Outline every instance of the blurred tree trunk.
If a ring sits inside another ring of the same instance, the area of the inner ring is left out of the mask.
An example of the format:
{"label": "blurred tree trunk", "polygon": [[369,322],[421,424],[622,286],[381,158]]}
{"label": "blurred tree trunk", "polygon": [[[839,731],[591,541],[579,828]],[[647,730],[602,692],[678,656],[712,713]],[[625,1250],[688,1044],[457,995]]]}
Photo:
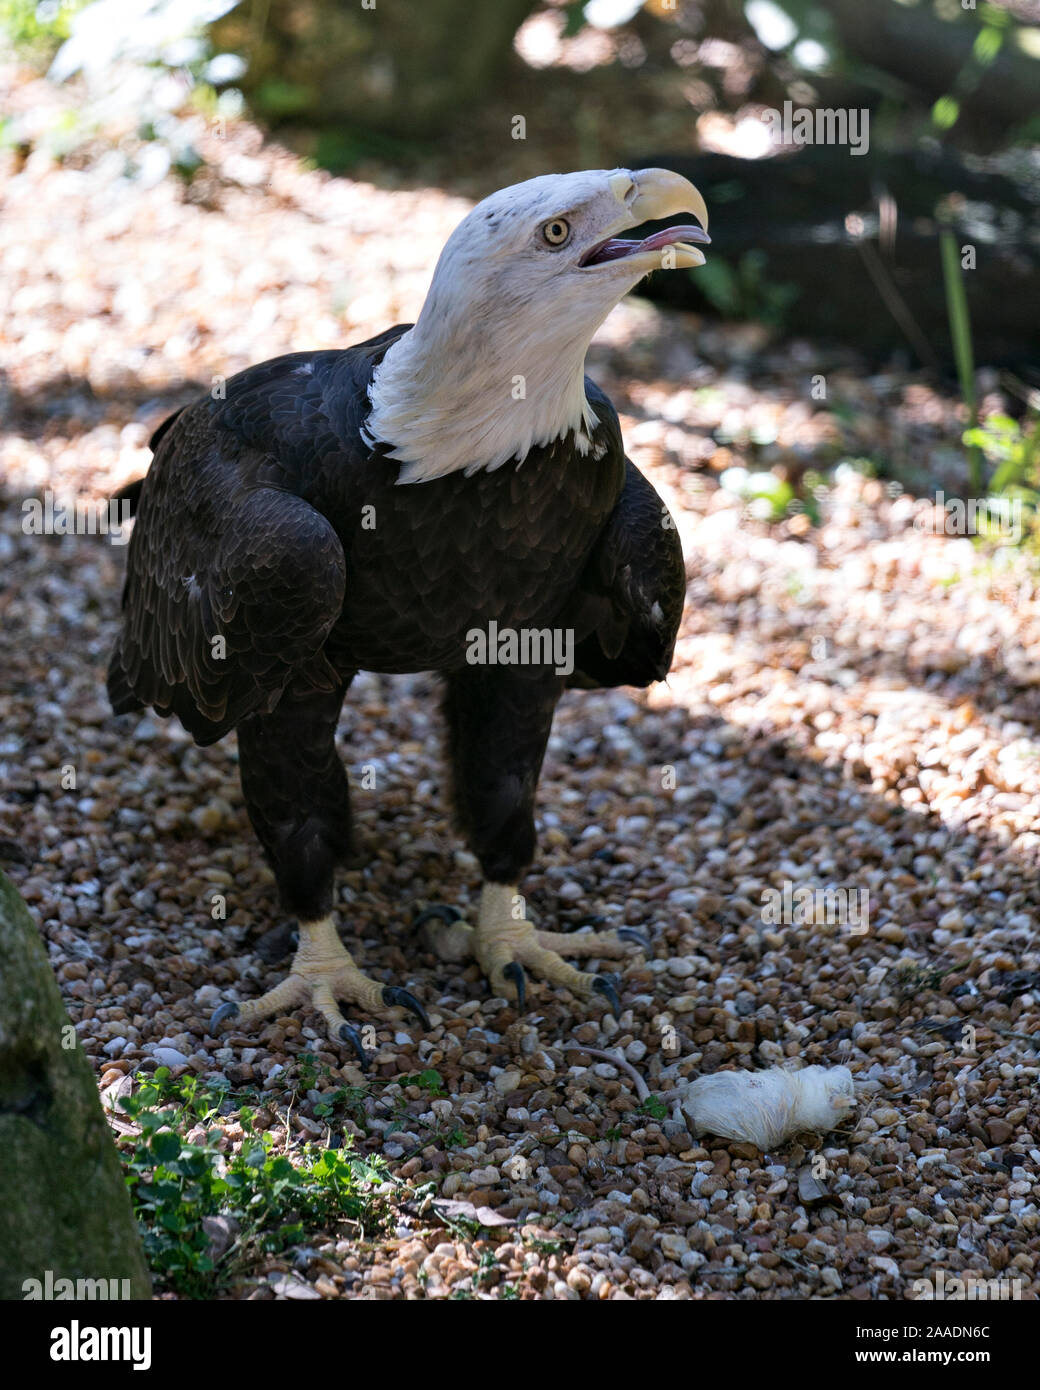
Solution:
{"label": "blurred tree trunk", "polygon": [[348,125],[400,137],[422,139],[437,133],[487,92],[511,54],[513,38],[524,19],[538,7],[538,0],[501,0],[475,5],[472,0],[423,0],[411,3],[377,0],[368,9],[361,0],[250,0],[219,21],[211,31],[218,46],[244,54],[250,66],[241,84],[257,112],[271,121],[290,116],[316,125]]}
{"label": "blurred tree trunk", "polygon": [[[954,18],[940,18],[929,3],[908,7],[890,0],[831,0],[827,7],[841,45],[852,58],[887,72],[932,101],[949,94],[958,95],[963,113],[972,120],[1002,127],[1020,125],[1040,110],[1040,64],[1014,44],[1014,24],[1007,25],[1005,41],[995,60],[972,71],[973,46],[982,26],[980,11],[957,11]],[[965,83],[963,93],[957,93],[961,80]]]}
{"label": "blurred tree trunk", "polygon": [[26,1296],[25,1281],[53,1279],[127,1281],[125,1288],[131,1298],[149,1298],[150,1279],[115,1147],[97,1093],[95,1079],[66,1014],[40,936],[13,884],[0,872],[0,1260],[0,1300],[20,1300]]}

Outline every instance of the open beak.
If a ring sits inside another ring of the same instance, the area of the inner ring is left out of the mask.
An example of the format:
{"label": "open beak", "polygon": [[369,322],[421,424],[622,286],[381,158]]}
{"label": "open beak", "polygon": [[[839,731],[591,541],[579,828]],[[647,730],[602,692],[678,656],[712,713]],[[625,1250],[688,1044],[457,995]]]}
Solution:
{"label": "open beak", "polygon": [[[705,258],[696,245],[711,243],[707,233],[708,213],[703,197],[692,183],[672,171],[657,168],[637,171],[630,175],[622,171],[611,176],[610,186],[616,200],[624,206],[630,225],[666,218],[684,212],[694,213],[702,225],[686,224],[665,229],[639,241],[610,237],[590,248],[580,259],[579,266],[588,267],[620,260],[648,260],[646,269],[695,267],[705,263]],[[670,248],[670,254],[664,255],[666,248]]]}

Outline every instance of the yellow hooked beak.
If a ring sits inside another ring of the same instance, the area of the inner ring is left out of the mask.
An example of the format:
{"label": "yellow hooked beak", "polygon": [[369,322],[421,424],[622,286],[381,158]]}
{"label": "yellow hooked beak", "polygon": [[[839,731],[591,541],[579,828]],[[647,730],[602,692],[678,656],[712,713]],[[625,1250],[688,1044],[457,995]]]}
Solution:
{"label": "yellow hooked beak", "polygon": [[587,250],[579,263],[582,268],[624,262],[626,267],[639,270],[687,268],[703,265],[706,259],[696,243],[709,243],[707,207],[701,193],[687,179],[669,170],[653,168],[632,173],[620,170],[610,175],[608,185],[614,197],[624,210],[625,220],[621,225],[633,226],[645,221],[661,220],[686,212],[694,213],[701,225],[688,224],[664,229],[639,242],[610,238]]}
{"label": "yellow hooked beak", "polygon": [[[653,168],[639,171],[632,175],[618,173],[611,176],[609,183],[615,198],[629,208],[638,221],[660,220],[685,212],[694,213],[704,230],[708,231],[708,214],[705,202],[698,189],[684,177],[666,169]],[[634,199],[629,200],[629,192],[634,187],[636,191]]]}

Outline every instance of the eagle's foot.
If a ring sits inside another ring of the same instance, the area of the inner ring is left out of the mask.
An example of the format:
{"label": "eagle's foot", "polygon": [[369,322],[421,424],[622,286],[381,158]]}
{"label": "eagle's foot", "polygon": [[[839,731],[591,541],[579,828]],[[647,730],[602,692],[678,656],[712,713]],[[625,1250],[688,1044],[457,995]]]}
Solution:
{"label": "eagle's foot", "polygon": [[[641,934],[625,927],[613,932],[576,935],[538,930],[521,915],[524,901],[512,886],[486,882],[482,894],[476,927],[459,920],[456,910],[440,907],[430,908],[420,915],[419,923],[428,923],[426,934],[431,947],[442,959],[459,961],[474,956],[496,992],[506,997],[515,997],[521,1012],[526,1004],[526,969],[556,985],[563,986],[584,1000],[598,994],[606,999],[614,1015],[620,1014],[619,977],[613,974],[594,974],[578,970],[562,959],[561,951],[573,957],[616,957],[625,954],[631,942],[645,946],[649,944]],[[442,919],[434,926],[430,919]]]}
{"label": "eagle's foot", "polygon": [[395,986],[383,986],[370,979],[359,970],[340,940],[333,916],[317,920],[300,924],[299,942],[289,975],[278,985],[260,997],[243,1003],[225,1002],[216,1009],[210,1021],[210,1031],[213,1035],[224,1020],[232,1017],[242,1026],[285,1012],[297,1006],[309,1004],[322,1014],[332,1039],[352,1046],[363,1070],[368,1063],[358,1030],[343,1018],[337,1000],[353,1004],[367,1012],[385,1013],[388,1008],[401,1006],[409,1010],[429,1029],[429,1021],[421,1004],[408,990]]}

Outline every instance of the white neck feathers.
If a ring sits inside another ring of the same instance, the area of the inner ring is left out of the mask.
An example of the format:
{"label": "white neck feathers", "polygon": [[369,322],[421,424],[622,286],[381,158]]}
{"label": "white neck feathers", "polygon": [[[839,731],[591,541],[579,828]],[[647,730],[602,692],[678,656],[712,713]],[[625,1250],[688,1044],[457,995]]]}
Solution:
{"label": "white neck feathers", "polygon": [[389,457],[402,462],[399,483],[423,482],[461,470],[468,476],[480,470],[494,471],[513,459],[521,463],[531,449],[575,431],[579,452],[586,452],[597,420],[584,392],[584,362],[589,336],[585,325],[561,343],[557,325],[542,321],[527,340],[512,337],[505,342],[486,321],[466,324],[462,333],[453,333],[450,317],[440,321],[425,310],[419,322],[392,345],[375,371],[368,393],[373,406],[364,426],[366,441],[390,444]]}

